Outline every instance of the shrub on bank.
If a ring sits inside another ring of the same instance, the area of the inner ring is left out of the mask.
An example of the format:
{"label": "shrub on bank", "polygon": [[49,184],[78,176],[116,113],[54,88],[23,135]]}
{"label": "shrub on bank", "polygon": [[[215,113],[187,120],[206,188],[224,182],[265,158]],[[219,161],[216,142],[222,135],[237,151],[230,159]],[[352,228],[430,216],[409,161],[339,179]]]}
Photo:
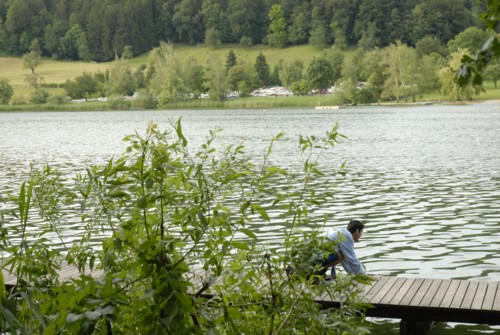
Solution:
{"label": "shrub on bank", "polygon": [[[312,212],[333,196],[328,183],[323,182],[319,158],[336,145],[339,135],[336,126],[329,130],[325,137],[301,136],[299,142],[304,171],[298,173],[269,164],[274,145],[285,136],[281,133],[272,139],[264,156],[257,161],[245,154],[243,146],[236,145],[220,148],[215,143],[218,131],[211,131],[206,142],[192,155],[180,124],[177,120],[166,133],[152,123],[144,135],[131,135],[126,138],[129,146],[122,155],[102,166],[90,166],[69,181],[64,173],[47,166],[33,169],[16,196],[4,197],[7,205],[0,215],[1,251],[9,256],[5,264],[18,278],[17,289],[9,292],[7,301],[17,300],[16,309],[2,309],[6,330],[15,333],[49,333],[60,332],[90,334],[166,333],[171,334],[292,334],[367,334],[357,314],[361,307],[350,278],[342,277],[335,281],[317,283],[318,278],[311,275],[308,256],[329,253],[335,245],[324,245],[317,231],[301,233],[302,228],[310,231]],[[280,224],[284,227],[283,241],[278,251],[257,244],[258,237],[251,225],[256,220]],[[327,295],[345,297],[341,309],[320,309],[314,298]],[[61,283],[56,275],[58,267],[66,263],[78,268],[80,275],[71,282]],[[62,236],[76,220],[83,231],[69,243]],[[88,275],[88,267],[102,271],[98,279]],[[289,277],[283,269],[291,266],[297,270]],[[272,220],[269,214],[271,210],[279,215]]]}

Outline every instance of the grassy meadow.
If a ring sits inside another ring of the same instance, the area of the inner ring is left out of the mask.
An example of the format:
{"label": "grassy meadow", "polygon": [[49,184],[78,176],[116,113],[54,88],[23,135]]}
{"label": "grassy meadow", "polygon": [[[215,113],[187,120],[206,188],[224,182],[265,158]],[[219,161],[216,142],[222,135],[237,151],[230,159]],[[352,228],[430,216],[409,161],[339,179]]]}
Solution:
{"label": "grassy meadow", "polygon": [[[205,64],[210,56],[214,54],[225,61],[230,50],[234,51],[239,62],[254,63],[258,54],[262,52],[271,67],[280,60],[301,60],[306,67],[314,57],[319,57],[327,51],[309,45],[295,46],[282,49],[270,48],[266,45],[258,45],[246,47],[235,44],[216,47],[204,45],[175,45],[175,49],[178,56],[184,59],[193,58],[201,64]],[[257,98],[241,98],[222,102],[208,101],[183,101],[172,104],[169,108],[265,108],[288,107],[307,107],[336,104],[331,96],[309,97]],[[44,59],[42,64],[37,68],[37,72],[43,79],[45,84],[52,85],[46,90],[52,95],[65,93],[64,89],[57,86],[86,72],[92,73],[104,72],[113,65],[113,62],[98,63],[94,62],[68,61],[59,61],[51,59]],[[15,106],[16,102],[26,101],[32,91],[24,80],[29,73],[30,69],[23,69],[23,62],[21,57],[0,57],[0,77],[7,78],[14,90],[13,105],[9,106],[0,106],[0,110],[53,109],[61,108],[61,106],[29,106],[25,105]],[[492,83],[486,83],[486,91],[477,96],[474,100],[485,100],[500,99],[500,89],[495,89]],[[418,102],[429,101],[445,101],[450,100],[437,92],[422,96]],[[73,106],[64,105],[64,109],[108,109],[102,103]],[[148,53],[129,60],[131,66],[135,68],[143,64],[148,64]],[[355,50],[349,50],[345,52],[346,58],[351,58]]]}
{"label": "grassy meadow", "polygon": [[[315,57],[321,56],[326,51],[307,45],[290,47],[282,49],[276,49],[263,45],[244,47],[237,44],[230,44],[219,47],[215,47],[204,45],[175,45],[175,49],[178,56],[182,58],[194,58],[201,64],[205,64],[210,56],[214,54],[225,60],[229,51],[233,49],[239,61],[253,64],[258,54],[262,52],[266,57],[267,62],[272,66],[280,60],[302,60],[306,66]],[[43,63],[37,68],[37,72],[44,78],[47,84],[54,83],[63,83],[68,79],[72,79],[80,75],[84,72],[92,72],[104,71],[111,66],[113,62],[106,62],[102,63],[92,62],[70,61],[58,61],[50,59],[44,59]],[[29,69],[22,69],[23,64],[21,56],[17,58],[9,57],[0,57],[0,76],[9,79],[12,86],[16,87],[25,85],[24,79],[29,72]],[[147,64],[149,54],[144,54],[129,60],[132,67],[137,67],[143,64]],[[347,52],[347,54],[352,54],[352,52]]]}

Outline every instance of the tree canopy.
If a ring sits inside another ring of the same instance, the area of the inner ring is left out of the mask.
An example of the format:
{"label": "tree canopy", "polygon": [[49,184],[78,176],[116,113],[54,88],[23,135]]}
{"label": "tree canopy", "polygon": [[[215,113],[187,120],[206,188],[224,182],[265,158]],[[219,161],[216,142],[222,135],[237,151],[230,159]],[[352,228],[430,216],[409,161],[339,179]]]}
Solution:
{"label": "tree canopy", "polygon": [[444,45],[462,31],[471,26],[480,27],[478,15],[485,6],[466,0],[308,0],[304,1],[283,0],[278,3],[267,1],[229,0],[225,1],[203,0],[106,0],[102,1],[80,0],[14,0],[0,2],[0,51],[12,55],[21,55],[27,52],[34,39],[40,40],[42,55],[62,59],[105,61],[121,57],[127,46],[137,55],[150,51],[162,41],[193,44],[206,42],[216,45],[220,43],[242,43],[247,45],[265,43],[280,47],[291,45],[310,43],[322,47],[328,46],[334,43],[341,48],[361,43],[365,48],[385,47],[399,40],[409,45],[415,45],[417,41],[427,36],[437,37]]}

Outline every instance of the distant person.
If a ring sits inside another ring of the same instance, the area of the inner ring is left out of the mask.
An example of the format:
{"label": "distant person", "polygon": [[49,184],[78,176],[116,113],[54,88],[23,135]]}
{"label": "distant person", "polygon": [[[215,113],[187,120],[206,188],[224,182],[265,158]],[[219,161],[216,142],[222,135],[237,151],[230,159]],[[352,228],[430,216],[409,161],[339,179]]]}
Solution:
{"label": "distant person", "polygon": [[[351,220],[348,225],[347,228],[333,229],[326,233],[326,237],[330,240],[338,243],[337,253],[331,253],[327,259],[321,263],[325,273],[330,266],[332,269],[331,274],[334,279],[336,276],[335,266],[340,263],[346,272],[353,275],[366,275],[366,272],[356,255],[354,248],[354,242],[358,242],[361,237],[365,226],[360,220]],[[371,280],[379,280],[379,276],[371,276]]]}

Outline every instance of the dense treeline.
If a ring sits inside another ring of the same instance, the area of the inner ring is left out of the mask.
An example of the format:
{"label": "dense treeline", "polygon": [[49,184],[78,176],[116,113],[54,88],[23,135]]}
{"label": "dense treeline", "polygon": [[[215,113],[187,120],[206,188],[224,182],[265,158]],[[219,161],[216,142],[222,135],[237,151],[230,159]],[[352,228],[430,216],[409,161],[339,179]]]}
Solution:
{"label": "dense treeline", "polygon": [[235,43],[250,44],[265,43],[278,47],[308,43],[320,46],[336,45],[342,47],[349,45],[358,45],[368,50],[374,47],[385,47],[397,41],[413,46],[425,36],[434,36],[444,44],[468,27],[479,25],[479,14],[483,8],[473,0],[266,0],[56,0],[0,0],[0,52],[12,55],[27,54],[34,39],[40,42],[43,55],[59,59],[104,61],[123,56],[124,52],[136,55],[149,51],[161,41],[171,41],[175,43]]}

